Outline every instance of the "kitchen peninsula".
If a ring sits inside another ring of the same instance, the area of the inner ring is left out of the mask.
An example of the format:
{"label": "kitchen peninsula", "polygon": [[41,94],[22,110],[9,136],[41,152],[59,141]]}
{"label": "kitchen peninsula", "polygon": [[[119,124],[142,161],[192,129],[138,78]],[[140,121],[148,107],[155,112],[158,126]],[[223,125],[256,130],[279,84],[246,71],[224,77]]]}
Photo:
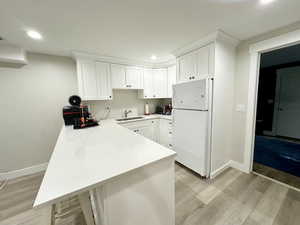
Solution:
{"label": "kitchen peninsula", "polygon": [[74,131],[72,127],[63,127],[59,136],[38,194],[34,204],[37,208],[47,207],[67,197],[78,195],[82,205],[84,214],[88,225],[171,225],[175,225],[174,204],[174,168],[175,152],[121,126],[111,119],[100,122],[100,126]]}

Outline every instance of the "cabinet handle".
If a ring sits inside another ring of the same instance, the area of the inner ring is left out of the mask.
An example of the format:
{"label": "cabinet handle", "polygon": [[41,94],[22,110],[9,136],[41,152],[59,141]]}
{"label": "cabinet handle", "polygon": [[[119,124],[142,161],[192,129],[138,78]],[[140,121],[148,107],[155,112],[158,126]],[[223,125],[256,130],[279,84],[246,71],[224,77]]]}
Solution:
{"label": "cabinet handle", "polygon": [[172,132],[169,132],[169,134],[172,134]]}
{"label": "cabinet handle", "polygon": [[189,77],[189,80],[191,80],[191,77]]}
{"label": "cabinet handle", "polygon": [[169,147],[172,147],[172,144],[169,144]]}
{"label": "cabinet handle", "polygon": [[192,79],[195,79],[195,76],[192,76]]}
{"label": "cabinet handle", "polygon": [[169,125],[172,125],[172,122],[169,122]]}
{"label": "cabinet handle", "polygon": [[109,98],[112,98],[112,96],[109,96]]}
{"label": "cabinet handle", "polygon": [[143,96],[146,98],[148,96]]}

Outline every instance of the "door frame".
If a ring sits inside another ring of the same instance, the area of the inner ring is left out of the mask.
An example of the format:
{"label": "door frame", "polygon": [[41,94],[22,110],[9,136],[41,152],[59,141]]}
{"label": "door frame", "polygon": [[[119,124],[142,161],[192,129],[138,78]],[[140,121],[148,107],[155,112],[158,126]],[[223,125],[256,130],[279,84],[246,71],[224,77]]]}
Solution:
{"label": "door frame", "polygon": [[248,107],[247,107],[245,140],[244,153],[244,166],[247,172],[251,172],[253,168],[254,147],[255,135],[257,100],[258,88],[259,76],[260,62],[261,54],[267,52],[286,47],[292,46],[300,43],[300,29],[295,31],[291,32],[269,39],[252,44],[249,48],[250,58],[250,70],[249,74],[248,97]]}

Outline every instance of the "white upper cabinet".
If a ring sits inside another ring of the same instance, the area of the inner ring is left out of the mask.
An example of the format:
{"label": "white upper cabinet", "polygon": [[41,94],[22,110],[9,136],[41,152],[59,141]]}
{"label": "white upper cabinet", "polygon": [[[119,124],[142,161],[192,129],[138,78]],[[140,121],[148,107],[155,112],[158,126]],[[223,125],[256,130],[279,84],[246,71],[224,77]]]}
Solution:
{"label": "white upper cabinet", "polygon": [[168,89],[167,69],[145,69],[143,78],[144,84],[143,91],[140,92],[140,97],[143,98],[149,99],[149,98],[153,99],[154,98],[168,98],[167,93],[168,95],[167,87]]}
{"label": "white upper cabinet", "polygon": [[92,60],[88,60],[84,59],[85,60],[77,60],[77,72],[78,80],[79,94],[83,100],[112,100],[112,92],[110,76],[110,68],[108,63],[96,62]]}
{"label": "white upper cabinet", "polygon": [[142,77],[143,75],[143,69],[134,67],[127,67],[126,70],[126,86],[127,88],[138,89],[142,89],[143,87]]}
{"label": "white upper cabinet", "polygon": [[196,62],[195,61],[196,69],[195,78],[193,79],[200,79],[204,78],[208,76],[210,72],[209,70],[210,50],[210,45],[208,46],[206,46],[199,49],[195,52],[195,56]]}
{"label": "white upper cabinet", "polygon": [[84,100],[92,99],[96,99],[98,94],[98,88],[97,83],[96,70],[94,61],[84,60],[79,60],[81,61],[77,61],[77,67],[78,83],[79,93],[80,97]]}
{"label": "white upper cabinet", "polygon": [[153,76],[153,70],[151,69],[145,69],[144,72],[143,80],[144,85],[144,89],[141,93],[141,97],[144,98],[148,99],[149,98],[153,98],[154,89]]}
{"label": "white upper cabinet", "polygon": [[153,92],[153,97],[156,98],[166,98],[167,96],[167,69],[153,69],[153,87],[154,85]]}
{"label": "white upper cabinet", "polygon": [[191,76],[195,76],[196,72],[195,53],[193,52],[191,53],[190,53],[178,58],[178,67],[179,75],[178,80],[180,81],[184,81],[191,80]]}
{"label": "white upper cabinet", "polygon": [[143,70],[142,68],[132,67],[128,67],[121,65],[115,64],[111,64],[112,87],[112,88],[119,89],[142,89],[143,87],[142,78],[143,74]]}
{"label": "white upper cabinet", "polygon": [[176,83],[176,66],[174,65],[175,66],[168,67],[167,70],[167,96],[168,98],[172,98],[173,94],[173,90],[172,85]]}
{"label": "white upper cabinet", "polygon": [[125,66],[116,64],[111,64],[111,70],[112,84],[112,88],[119,89],[126,88],[126,70]]}
{"label": "white upper cabinet", "polygon": [[177,61],[178,69],[178,82],[184,82],[192,80],[196,80],[206,78],[212,75],[213,75],[212,66],[214,60],[213,59],[213,44],[212,44],[205,46],[198,49],[182,56],[178,57]]}
{"label": "white upper cabinet", "polygon": [[110,77],[110,65],[107,63],[100,62],[96,62],[96,72],[98,91],[98,99],[109,100],[113,99],[112,98],[111,75]]}

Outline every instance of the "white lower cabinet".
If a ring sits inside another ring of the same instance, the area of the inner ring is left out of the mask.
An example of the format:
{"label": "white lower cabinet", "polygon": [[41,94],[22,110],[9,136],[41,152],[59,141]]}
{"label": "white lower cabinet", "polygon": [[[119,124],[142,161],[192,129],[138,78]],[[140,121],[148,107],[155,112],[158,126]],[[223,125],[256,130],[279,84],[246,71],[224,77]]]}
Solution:
{"label": "white lower cabinet", "polygon": [[169,148],[172,148],[172,122],[171,120],[163,119],[153,119],[151,120],[145,120],[139,121],[129,122],[122,124],[121,125],[131,130],[136,133],[141,135],[162,145]]}
{"label": "white lower cabinet", "polygon": [[172,148],[172,120],[160,119],[160,127],[159,125],[160,131],[160,136],[159,143],[164,146],[170,148]]}
{"label": "white lower cabinet", "polygon": [[159,138],[159,123],[158,119],[153,119],[151,120],[146,120],[130,122],[122,124],[121,125],[133,131],[134,132],[146,137],[153,141],[158,142]]}

